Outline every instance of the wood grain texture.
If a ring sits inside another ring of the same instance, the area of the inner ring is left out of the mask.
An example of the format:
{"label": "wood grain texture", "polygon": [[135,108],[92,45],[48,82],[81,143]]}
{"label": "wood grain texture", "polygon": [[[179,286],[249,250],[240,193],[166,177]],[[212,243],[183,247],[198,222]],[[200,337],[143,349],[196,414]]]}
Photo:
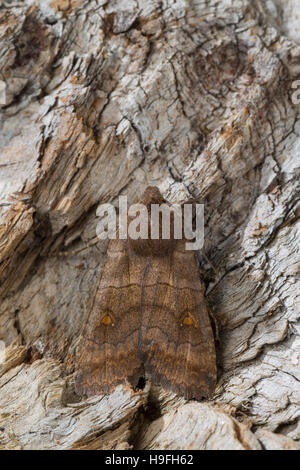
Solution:
{"label": "wood grain texture", "polygon": [[[109,448],[258,448],[254,438],[266,449],[298,448],[300,440],[299,236],[299,198],[300,109],[293,99],[299,92],[291,86],[300,78],[300,0],[214,0],[210,1],[104,0],[75,1],[55,0],[2,0],[0,11],[0,91],[6,82],[5,104],[0,104],[0,340],[7,346],[3,352],[0,345],[0,422],[0,448]],[[210,404],[193,401],[186,406],[185,399],[148,382],[141,395],[120,384],[114,393],[74,403],[74,358],[79,339],[91,311],[107,255],[107,246],[96,239],[96,207],[103,202],[115,203],[119,195],[127,195],[129,204],[136,202],[149,184],[156,185],[169,202],[193,199],[205,203],[206,223],[204,251],[216,271],[199,255],[200,270],[205,277],[205,295],[219,325],[218,384]],[[135,438],[145,436],[138,446]],[[58,251],[70,254],[57,257]]]}

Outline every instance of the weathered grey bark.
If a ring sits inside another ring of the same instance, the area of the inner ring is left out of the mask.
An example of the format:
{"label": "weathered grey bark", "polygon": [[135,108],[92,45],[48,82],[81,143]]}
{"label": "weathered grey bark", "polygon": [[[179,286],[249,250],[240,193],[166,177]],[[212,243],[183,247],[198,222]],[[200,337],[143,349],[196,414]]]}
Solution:
{"label": "weathered grey bark", "polygon": [[[298,2],[274,0],[161,0],[45,0],[0,1],[0,79],[7,84],[5,102],[1,105],[0,164],[0,275],[1,281],[0,338],[7,345],[0,366],[0,447],[12,449],[49,448],[226,449],[299,449],[300,425],[299,353],[299,199],[300,109],[292,98],[292,84],[300,75],[300,37],[292,22],[300,8]],[[72,359],[100,277],[107,245],[96,241],[96,208],[99,202],[116,201],[119,194],[127,194],[130,203],[139,197],[148,184],[158,185],[166,199],[179,202],[193,197],[206,203],[205,252],[218,273],[199,254],[200,267],[206,283],[209,303],[220,325],[219,380],[214,400],[205,403],[187,402],[148,383],[142,393],[119,387],[112,395],[78,402],[73,391]],[[72,251],[64,256],[56,256],[60,251]]]}

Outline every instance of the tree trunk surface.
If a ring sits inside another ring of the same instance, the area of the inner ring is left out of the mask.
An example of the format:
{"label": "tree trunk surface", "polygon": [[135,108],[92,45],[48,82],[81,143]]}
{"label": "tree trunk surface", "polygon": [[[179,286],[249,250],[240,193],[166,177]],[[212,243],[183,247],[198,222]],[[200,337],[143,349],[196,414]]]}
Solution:
{"label": "tree trunk surface", "polygon": [[[0,273],[0,449],[300,449],[300,429],[299,230],[300,106],[293,97],[295,81],[300,77],[299,1],[295,0],[44,0],[0,1]],[[158,186],[165,199],[173,203],[192,199],[205,203],[205,246],[199,254],[199,269],[205,283],[207,300],[219,326],[218,357],[218,382],[214,397],[208,401],[187,401],[148,382],[143,390],[135,391],[120,385],[112,394],[79,401],[74,391],[75,352],[96,291],[108,246],[96,238],[96,207],[103,202],[117,203],[119,195],[127,195],[129,203],[136,202],[149,184]]]}

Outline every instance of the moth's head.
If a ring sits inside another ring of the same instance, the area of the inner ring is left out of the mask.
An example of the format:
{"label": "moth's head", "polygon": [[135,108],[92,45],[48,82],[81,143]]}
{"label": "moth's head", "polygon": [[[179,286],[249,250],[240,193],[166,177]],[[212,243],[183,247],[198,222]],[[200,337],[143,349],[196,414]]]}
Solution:
{"label": "moth's head", "polygon": [[[139,202],[145,206],[146,206],[148,214],[148,231],[149,239],[139,239],[135,240],[129,237],[128,238],[128,243],[130,248],[137,254],[141,256],[164,256],[173,251],[174,247],[174,240],[171,236],[171,239],[162,239],[162,220],[159,216],[159,239],[151,239],[151,208],[152,204],[158,204],[160,205],[166,203],[165,199],[164,199],[159,190],[156,186],[148,186],[144,192],[140,201]],[[173,235],[173,229],[172,225],[173,223],[171,217],[171,233]]]}
{"label": "moth's head", "polygon": [[148,186],[144,192],[141,198],[140,203],[145,205],[148,209],[148,211],[151,210],[151,204],[161,204],[166,202],[159,190],[156,186]]}

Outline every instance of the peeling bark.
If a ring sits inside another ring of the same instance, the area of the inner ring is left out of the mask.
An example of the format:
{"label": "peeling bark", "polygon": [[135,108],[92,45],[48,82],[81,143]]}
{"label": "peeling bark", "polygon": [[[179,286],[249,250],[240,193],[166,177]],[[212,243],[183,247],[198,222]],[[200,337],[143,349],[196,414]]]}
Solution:
{"label": "peeling bark", "polygon": [[[0,5],[0,339],[6,346],[0,366],[0,449],[229,449],[299,449],[300,388],[299,383],[300,340],[299,333],[299,204],[300,104],[295,104],[293,83],[300,78],[300,38],[294,22],[300,6],[294,0],[227,0],[203,2],[196,0],[90,0],[1,1]],[[96,238],[96,206],[102,202],[117,203],[118,196],[127,194],[129,203],[137,201],[147,185],[156,184],[169,202],[181,202],[191,198],[205,203],[206,221],[204,256],[199,252],[199,267],[205,281],[207,299],[220,327],[218,358],[219,377],[216,393],[211,402],[187,402],[148,383],[140,393],[120,386],[112,395],[79,401],[74,392],[74,366],[76,347],[99,281],[107,247]]]}

